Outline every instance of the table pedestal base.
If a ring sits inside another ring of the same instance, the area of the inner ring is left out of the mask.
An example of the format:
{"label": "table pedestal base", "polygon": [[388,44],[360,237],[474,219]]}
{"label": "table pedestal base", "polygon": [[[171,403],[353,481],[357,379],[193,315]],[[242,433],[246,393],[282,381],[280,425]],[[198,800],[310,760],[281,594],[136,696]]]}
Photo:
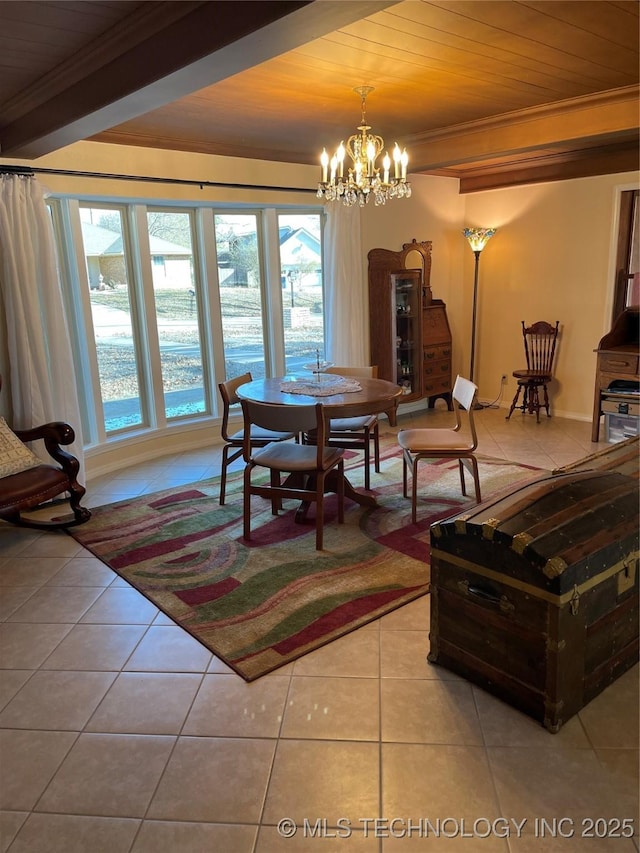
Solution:
{"label": "table pedestal base", "polygon": [[[344,493],[345,499],[349,499],[364,507],[377,507],[378,505],[374,494],[357,490],[350,482],[346,476],[344,479]],[[285,481],[285,485],[295,488],[313,488],[310,476],[293,473],[288,476]],[[337,471],[330,471],[325,480],[325,493],[337,493],[338,489],[337,480]],[[296,512],[295,519],[296,523],[303,523],[306,519],[307,513],[312,502],[306,501],[302,501]]]}

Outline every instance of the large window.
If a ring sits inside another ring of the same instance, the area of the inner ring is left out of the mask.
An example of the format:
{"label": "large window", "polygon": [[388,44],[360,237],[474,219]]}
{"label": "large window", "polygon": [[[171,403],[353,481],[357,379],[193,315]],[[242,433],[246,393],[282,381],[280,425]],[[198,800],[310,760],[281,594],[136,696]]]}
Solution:
{"label": "large window", "polygon": [[80,213],[84,256],[89,289],[96,357],[99,371],[105,431],[110,432],[129,427],[137,427],[144,423],[140,394],[140,367],[138,353],[138,338],[134,334],[135,294],[131,287],[128,245],[122,208],[106,208],[80,205]]}
{"label": "large window", "polygon": [[250,371],[254,379],[265,376],[265,342],[263,316],[263,289],[258,235],[257,216],[253,214],[221,214],[215,216],[216,245],[226,378],[230,379]]}
{"label": "large window", "polygon": [[286,368],[288,372],[297,370],[305,363],[315,363],[317,356],[324,359],[324,337],[321,238],[321,225],[318,215],[280,214],[278,218],[284,333]]}
{"label": "large window", "polygon": [[193,254],[193,212],[149,210],[147,214],[148,237],[151,262],[155,315],[161,368],[165,415],[168,420],[182,416],[207,412],[204,383],[204,362],[200,326],[201,307],[200,289],[196,287],[196,273]]}
{"label": "large window", "polygon": [[78,380],[85,409],[87,442],[95,445],[111,437],[162,429],[171,423],[218,415],[217,383],[249,371],[255,378],[292,371],[324,352],[323,303],[321,242],[322,212],[262,210],[244,211],[191,207],[50,199],[58,242],[76,352],[82,354]]}

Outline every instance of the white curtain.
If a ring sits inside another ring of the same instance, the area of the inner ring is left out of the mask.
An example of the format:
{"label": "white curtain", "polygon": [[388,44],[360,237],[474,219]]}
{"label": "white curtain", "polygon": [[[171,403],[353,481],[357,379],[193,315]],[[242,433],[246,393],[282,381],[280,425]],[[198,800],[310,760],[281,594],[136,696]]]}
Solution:
{"label": "white curtain", "polygon": [[325,288],[325,323],[327,347],[326,359],[336,364],[346,366],[364,366],[369,364],[368,329],[368,297],[365,259],[363,255],[361,235],[360,210],[359,206],[347,207],[337,201],[327,206],[327,222],[324,230],[325,248],[324,266]]}
{"label": "white curtain", "polygon": [[[43,189],[34,176],[3,174],[0,178],[0,293],[3,309],[0,313],[0,335],[3,339],[1,350],[9,364],[2,365],[4,378],[1,396],[11,395],[2,408],[11,413],[12,425],[17,429],[25,429],[52,421],[66,421],[73,427],[77,439],[67,449],[83,462],[83,447],[80,415],[70,341],[57,268],[52,224],[44,199]],[[34,445],[34,451],[41,453],[41,449]]]}

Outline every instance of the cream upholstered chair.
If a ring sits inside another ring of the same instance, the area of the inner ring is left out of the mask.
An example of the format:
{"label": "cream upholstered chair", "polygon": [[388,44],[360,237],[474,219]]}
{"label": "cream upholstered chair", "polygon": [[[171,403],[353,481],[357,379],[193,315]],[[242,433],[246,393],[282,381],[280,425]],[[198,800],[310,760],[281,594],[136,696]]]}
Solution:
{"label": "cream upholstered chair", "polygon": [[[221,428],[222,437],[225,442],[222,455],[219,503],[223,505],[225,501],[227,470],[228,466],[242,455],[244,438],[244,428],[231,433],[229,431],[230,407],[240,402],[236,392],[240,386],[252,381],[252,374],[248,372],[242,375],[219,384],[218,386],[223,404],[223,416]],[[273,441],[282,441],[296,437],[293,432],[283,431],[275,432],[254,427],[251,434],[251,443],[257,447],[262,447]]]}
{"label": "cream upholstered chair", "polygon": [[[461,483],[462,494],[466,496],[466,487],[464,473],[464,466],[469,467],[474,481],[476,502],[480,502],[481,496],[477,462],[474,453],[477,447],[477,438],[473,413],[477,390],[477,386],[465,378],[457,376],[452,395],[456,420],[455,426],[442,428],[418,428],[401,430],[398,434],[398,442],[403,451],[403,495],[408,497],[408,470],[411,469],[412,481],[412,522],[416,523],[417,511],[417,478],[418,462],[423,459],[436,459],[449,458],[458,459]],[[466,422],[466,427],[463,432],[463,419],[461,411]]]}
{"label": "cream upholstered chair", "polygon": [[[327,419],[321,403],[306,405],[282,405],[242,400],[245,438],[243,452],[245,461],[244,478],[243,537],[250,540],[251,496],[256,495],[272,500],[272,513],[277,516],[283,497],[316,503],[316,550],[323,548],[324,496],[327,475],[335,470],[337,479],[336,490],[338,497],[338,522],[344,523],[344,467],[342,450],[326,446]],[[303,432],[314,430],[318,438],[316,445],[301,444],[290,442],[273,442],[259,448],[252,444],[250,433],[256,426],[264,430]],[[252,473],[256,467],[269,469],[271,481],[267,484],[252,483]],[[280,476],[284,473],[288,475],[283,483]]]}
{"label": "cream upholstered chair", "polygon": [[[358,417],[331,419],[327,442],[329,446],[347,449],[364,450],[364,488],[370,490],[370,474],[371,442],[373,442],[374,460],[374,467],[376,472],[380,472],[379,425],[377,414]],[[378,366],[352,367],[333,366],[323,372],[345,376],[377,378]],[[316,442],[313,434],[305,435],[305,441],[312,443]]]}

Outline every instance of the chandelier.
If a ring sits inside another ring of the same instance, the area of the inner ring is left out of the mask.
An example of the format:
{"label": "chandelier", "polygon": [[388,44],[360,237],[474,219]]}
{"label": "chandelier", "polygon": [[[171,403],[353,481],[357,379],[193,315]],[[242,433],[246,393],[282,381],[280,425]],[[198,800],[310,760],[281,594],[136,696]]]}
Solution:
{"label": "chandelier", "polygon": [[[391,172],[392,161],[387,151],[383,157],[381,168],[375,164],[384,147],[383,137],[369,133],[371,127],[366,122],[365,106],[367,96],[375,89],[367,85],[353,89],[361,98],[361,123],[357,128],[360,133],[351,135],[346,144],[342,140],[331,160],[324,148],[320,159],[322,178],[318,186],[317,197],[332,201],[341,201],[347,206],[358,204],[363,207],[372,196],[376,205],[385,204],[388,199],[410,197],[412,188],[407,180],[408,155],[405,148],[402,152],[396,142],[393,151],[393,176]],[[349,156],[353,165],[345,167],[345,155]]]}

